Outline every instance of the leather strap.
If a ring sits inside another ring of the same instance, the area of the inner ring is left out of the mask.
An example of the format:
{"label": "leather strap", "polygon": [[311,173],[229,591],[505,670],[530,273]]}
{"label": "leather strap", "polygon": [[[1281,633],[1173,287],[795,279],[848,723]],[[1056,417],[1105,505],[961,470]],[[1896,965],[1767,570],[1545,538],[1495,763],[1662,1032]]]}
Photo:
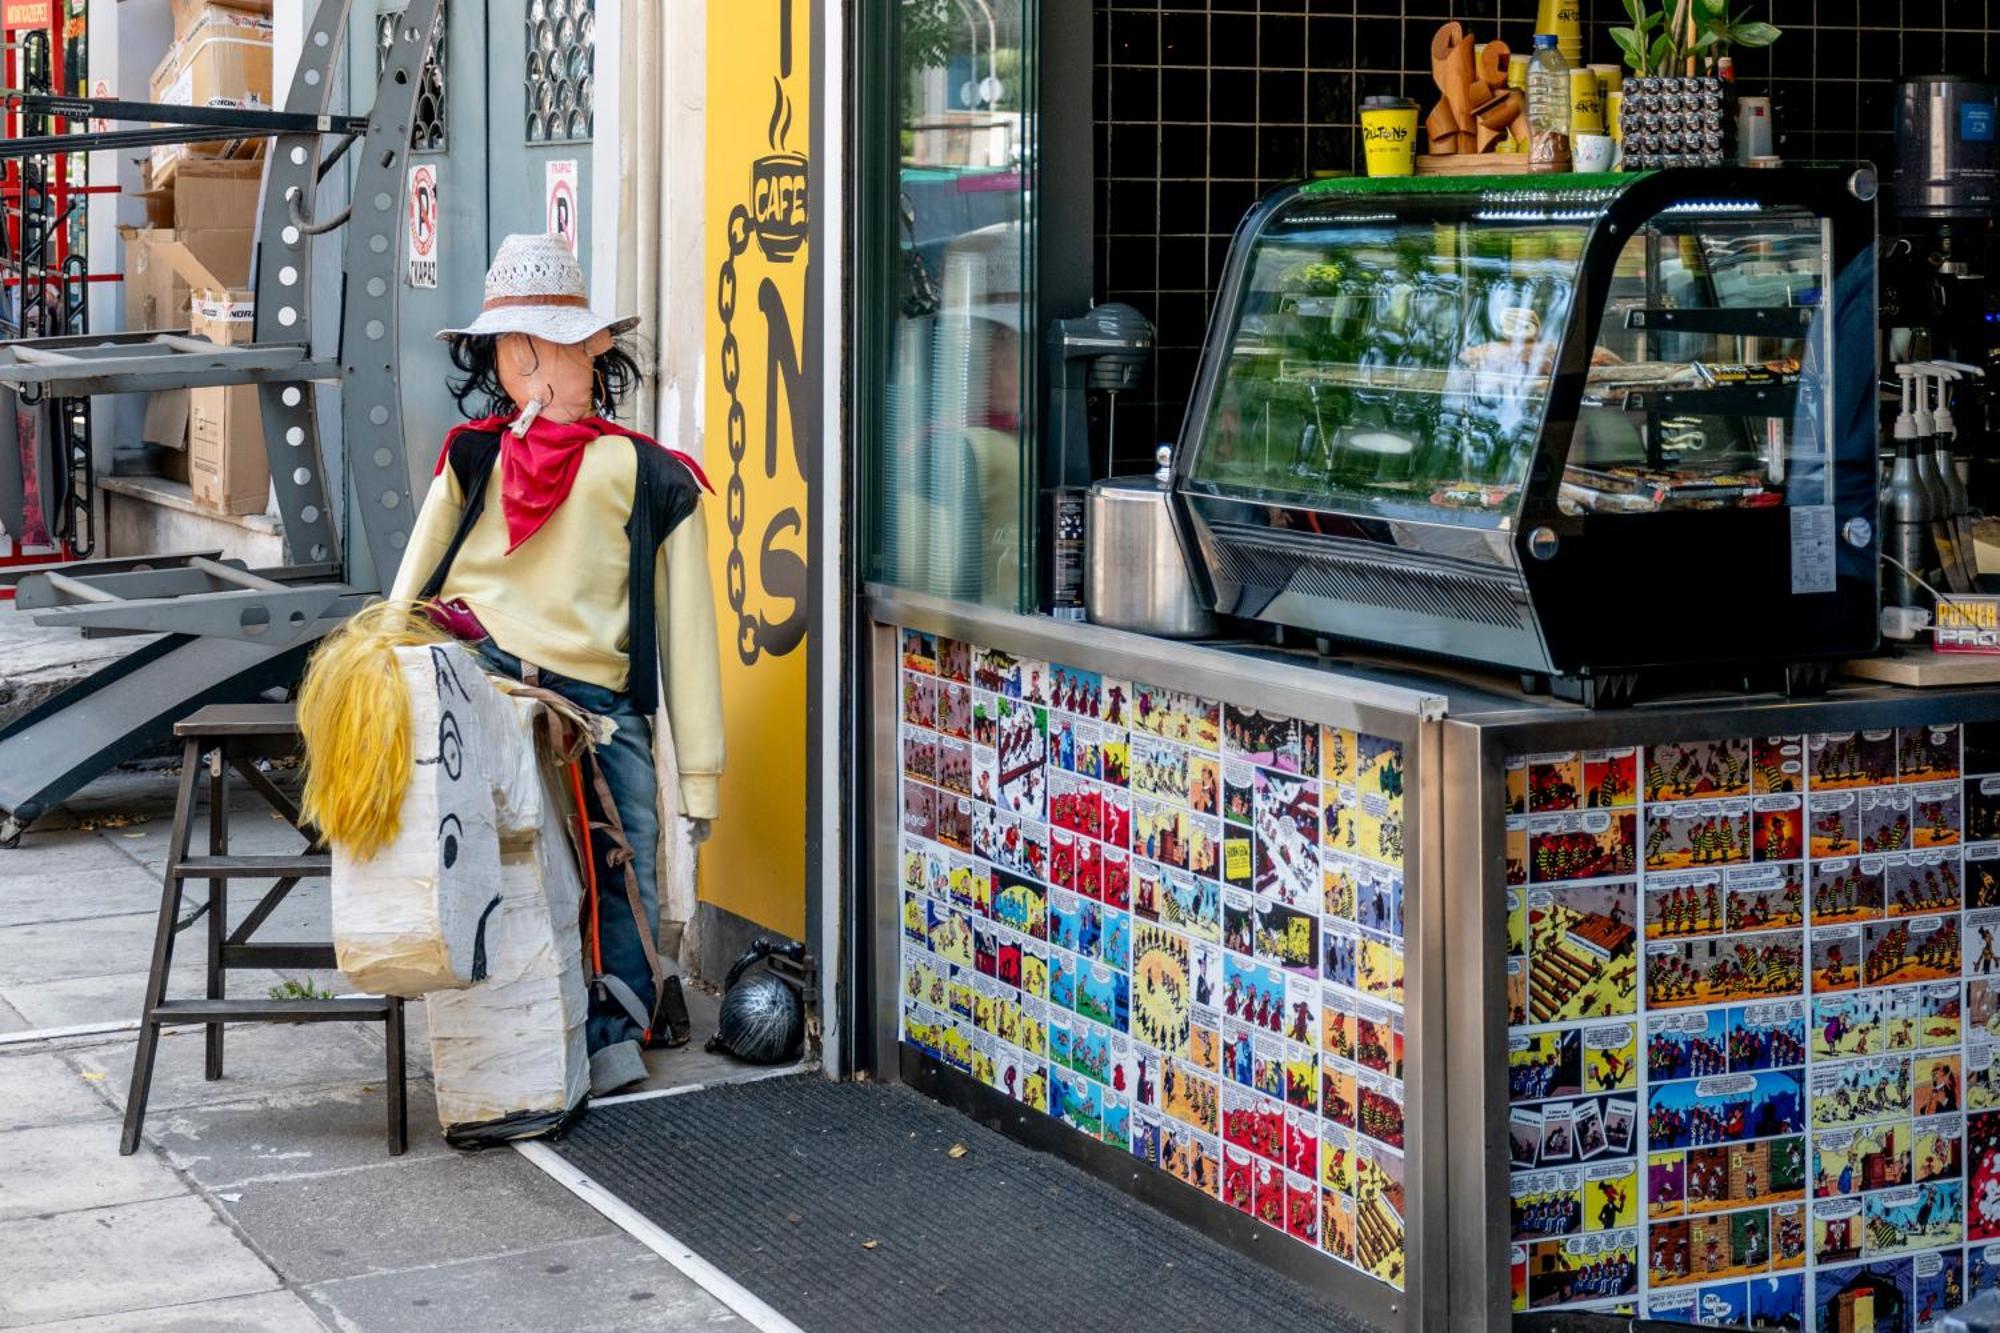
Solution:
{"label": "leather strap", "polygon": [[[603,827],[614,845],[606,860],[620,872],[625,885],[627,902],[653,978],[656,1006],[665,982],[665,973],[651,927],[646,919],[634,868],[635,855],[600,765],[593,751],[587,760],[594,791],[606,816],[605,824],[593,823],[593,829]],[[650,1012],[641,1022],[641,1027],[651,1027]]]}
{"label": "leather strap", "polygon": [[[577,825],[565,825],[579,829],[586,820],[593,835],[601,832],[612,844],[605,860],[619,872],[625,887],[625,897],[653,979],[655,1008],[664,989],[666,976],[659,949],[645,915],[633,865],[634,852],[592,744],[586,735],[573,742],[567,733],[578,729],[551,706],[542,713],[550,728],[550,749],[565,762],[580,758],[590,775],[590,782],[605,818],[590,819],[588,810],[575,810]],[[525,679],[534,669],[531,664],[523,662],[524,689],[514,692],[566,710],[582,711],[575,704],[538,686],[534,681]],[[608,974],[598,974],[592,984],[614,982],[629,995],[630,987]],[[634,1015],[641,1029],[651,1027],[651,1009]],[[572,834],[572,850],[579,858],[583,854],[581,839]],[[607,991],[628,1009],[633,1006],[613,991]],[[554,783],[553,788],[567,792],[565,784]],[[563,735],[554,734],[559,726]]]}
{"label": "leather strap", "polygon": [[485,300],[482,304],[482,311],[522,307],[543,307],[588,308],[588,299],[582,296],[562,294],[543,295],[514,295],[497,297]]}

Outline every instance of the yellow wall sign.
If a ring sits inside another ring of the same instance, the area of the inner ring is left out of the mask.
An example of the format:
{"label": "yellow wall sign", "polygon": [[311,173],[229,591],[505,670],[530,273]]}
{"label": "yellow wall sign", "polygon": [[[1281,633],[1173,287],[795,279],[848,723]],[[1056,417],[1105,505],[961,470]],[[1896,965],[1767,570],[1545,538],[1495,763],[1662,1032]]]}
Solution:
{"label": "yellow wall sign", "polygon": [[724,502],[708,523],[719,627],[728,754],[718,823],[700,858],[701,899],[795,938],[803,933],[807,780],[807,530],[812,444],[804,434],[806,306],[811,232],[807,201],[810,88],[808,0],[734,0],[709,6],[707,49],[706,265],[709,273],[705,460]]}

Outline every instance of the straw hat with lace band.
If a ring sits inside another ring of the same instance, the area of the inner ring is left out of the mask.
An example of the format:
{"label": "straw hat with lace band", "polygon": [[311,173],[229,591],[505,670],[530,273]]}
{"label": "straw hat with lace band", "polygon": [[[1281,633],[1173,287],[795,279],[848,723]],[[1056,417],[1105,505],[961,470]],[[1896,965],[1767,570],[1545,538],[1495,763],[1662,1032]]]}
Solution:
{"label": "straw hat with lace band", "polygon": [[559,344],[579,344],[602,330],[617,336],[637,326],[639,317],[608,317],[590,308],[582,267],[561,234],[511,234],[503,240],[486,275],[481,313],[469,326],[438,331],[441,341],[463,336],[484,337],[512,333],[528,334]]}

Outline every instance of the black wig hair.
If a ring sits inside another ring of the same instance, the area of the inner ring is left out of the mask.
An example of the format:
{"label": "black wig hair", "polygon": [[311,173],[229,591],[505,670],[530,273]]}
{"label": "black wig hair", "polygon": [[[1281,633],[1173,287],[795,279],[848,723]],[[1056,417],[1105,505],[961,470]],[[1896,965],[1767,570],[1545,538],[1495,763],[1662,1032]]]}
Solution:
{"label": "black wig hair", "polygon": [[[465,377],[448,381],[448,388],[467,419],[510,414],[515,406],[500,382],[497,367],[497,336],[457,334],[448,339],[450,361]],[[593,361],[592,410],[599,417],[614,418],[626,395],[642,380],[642,371],[632,351],[616,342]]]}

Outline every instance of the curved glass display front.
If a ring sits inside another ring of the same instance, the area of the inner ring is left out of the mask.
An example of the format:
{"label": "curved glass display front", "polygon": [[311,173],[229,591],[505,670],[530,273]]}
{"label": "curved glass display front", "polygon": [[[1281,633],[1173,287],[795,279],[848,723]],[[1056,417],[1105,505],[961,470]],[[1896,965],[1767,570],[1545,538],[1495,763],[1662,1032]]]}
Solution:
{"label": "curved glass display front", "polygon": [[1503,527],[1513,512],[1534,453],[1594,207],[1528,209],[1501,223],[1492,199],[1469,193],[1426,197],[1422,213],[1359,192],[1305,193],[1276,210],[1251,241],[1230,330],[1188,475],[1194,486],[1236,496],[1379,517]]}
{"label": "curved glass display front", "polygon": [[1659,214],[1625,241],[1614,270],[1558,500],[1564,513],[1631,514],[1670,510],[1828,505],[1833,443],[1824,408],[1829,269],[1824,219],[1808,209],[1694,201]]}

